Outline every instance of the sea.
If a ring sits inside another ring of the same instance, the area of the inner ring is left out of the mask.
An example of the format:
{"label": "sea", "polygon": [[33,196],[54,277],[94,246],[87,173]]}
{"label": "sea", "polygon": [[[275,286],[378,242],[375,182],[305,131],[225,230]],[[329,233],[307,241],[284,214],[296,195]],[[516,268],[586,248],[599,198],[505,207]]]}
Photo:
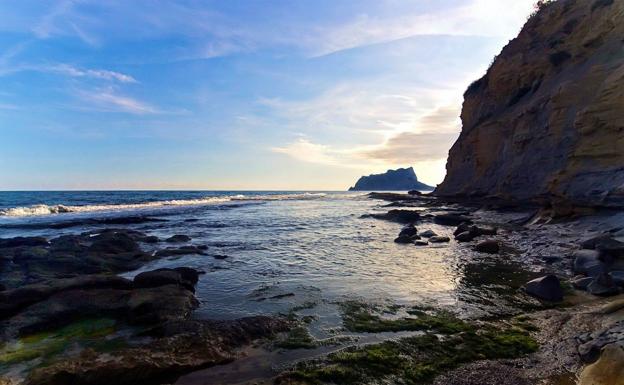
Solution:
{"label": "sea", "polygon": [[[189,266],[203,271],[195,293],[200,302],[194,317],[213,319],[229,319],[262,314],[286,314],[293,309],[311,309],[317,320],[316,334],[321,336],[341,324],[339,304],[349,300],[405,305],[424,305],[445,308],[468,315],[482,316],[492,309],[507,305],[500,300],[500,285],[507,273],[517,275],[518,265],[492,265],[453,243],[420,247],[392,242],[403,226],[397,223],[371,218],[367,214],[388,212],[388,202],[372,199],[362,192],[306,191],[32,191],[28,192],[0,192],[0,238],[33,235],[50,237],[108,228],[124,228],[138,230],[163,239],[179,233],[191,237],[189,244],[207,247],[205,255],[184,255],[156,260],[137,270],[120,274],[130,278],[142,271],[165,267]],[[418,225],[419,232],[430,229],[440,235],[452,236],[453,228],[429,223]],[[162,242],[154,245],[142,245],[145,250],[152,251],[171,246]],[[433,214],[432,209],[424,206],[409,208]]]}

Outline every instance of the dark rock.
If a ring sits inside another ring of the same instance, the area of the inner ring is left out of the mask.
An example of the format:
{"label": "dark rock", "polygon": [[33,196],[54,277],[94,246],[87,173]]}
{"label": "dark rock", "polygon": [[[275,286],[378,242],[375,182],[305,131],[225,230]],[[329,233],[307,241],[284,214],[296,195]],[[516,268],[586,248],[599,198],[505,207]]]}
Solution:
{"label": "dark rock", "polygon": [[460,224],[459,224],[453,234],[455,236],[461,233],[467,232],[470,230],[471,224],[470,222],[464,222]]}
{"label": "dark rock", "polygon": [[4,239],[0,238],[0,248],[28,247],[39,246],[47,246],[48,242],[45,238],[41,237],[16,237],[14,238],[10,238]]}
{"label": "dark rock", "polygon": [[552,302],[559,302],[563,300],[563,291],[561,287],[559,279],[554,275],[549,275],[529,281],[525,285],[525,292],[530,295],[540,299]]}
{"label": "dark rock", "polygon": [[455,236],[455,240],[459,242],[468,242],[472,241],[475,237],[475,235],[470,231],[465,231],[461,233],[460,233]]}
{"label": "dark rock", "polygon": [[599,252],[592,250],[577,250],[572,255],[573,259],[574,257],[573,270],[575,274],[588,274],[588,268],[596,264],[601,264],[599,257]]}
{"label": "dark rock", "polygon": [[582,277],[577,277],[572,280],[572,284],[574,288],[581,290],[587,290],[589,284],[595,279],[591,277],[584,277],[580,276]]}
{"label": "dark rock", "polygon": [[604,234],[599,236],[591,238],[586,240],[581,243],[581,248],[584,249],[588,249],[593,250],[596,248],[596,244],[601,241],[605,240],[612,239],[612,235],[610,234]]}
{"label": "dark rock", "polygon": [[132,237],[125,233],[114,231],[106,231],[92,238],[91,238],[93,242],[87,250],[92,253],[115,254],[140,251],[139,245],[137,243]]}
{"label": "dark rock", "polygon": [[140,288],[156,287],[173,284],[185,287],[186,289],[194,292],[194,287],[198,280],[199,273],[196,270],[188,268],[181,268],[167,269],[165,268],[141,273],[136,276],[133,281],[135,287]]}
{"label": "dark rock", "polygon": [[540,258],[547,264],[553,264],[560,261],[562,258],[558,256],[541,256]]}
{"label": "dark rock", "polygon": [[155,236],[146,236],[139,239],[140,242],[152,244],[157,243],[159,242],[159,238]]}
{"label": "dark rock", "polygon": [[414,240],[414,245],[419,246],[426,246],[428,245],[428,241],[424,240],[416,240],[415,242]]}
{"label": "dark rock", "polygon": [[454,214],[439,214],[434,217],[434,223],[447,226],[457,226],[465,222],[471,222],[471,219],[469,217],[462,215]]}
{"label": "dark rock", "polygon": [[349,188],[349,191],[372,191],[376,190],[383,191],[395,191],[418,190],[423,190],[430,191],[434,188],[418,181],[418,180],[412,167],[408,168],[402,168],[395,170],[389,170],[383,174],[374,174],[361,177],[357,182],[354,187]]}
{"label": "dark rock", "polygon": [[393,221],[401,223],[412,223],[416,222],[420,219],[420,215],[417,211],[411,210],[393,209],[395,210],[391,210],[384,214],[371,214],[370,216],[374,218]]}
{"label": "dark rock", "polygon": [[421,237],[428,238],[435,236],[437,236],[437,235],[434,231],[430,230],[427,230],[419,234]]}
{"label": "dark rock", "polygon": [[401,235],[394,239],[394,240],[395,243],[406,244],[414,242],[412,236],[402,235]]}
{"label": "dark rock", "polygon": [[587,286],[587,291],[591,294],[598,296],[610,296],[619,294],[620,290],[614,283],[611,277],[607,273],[603,273],[593,279],[593,281]]}
{"label": "dark rock", "polygon": [[618,271],[610,271],[609,275],[613,283],[618,286],[624,286],[624,271],[620,270],[616,270]]}
{"label": "dark rock", "polygon": [[415,226],[411,225],[406,225],[408,226],[403,227],[398,236],[401,237],[401,236],[405,236],[409,237],[413,236],[417,234],[417,230]]}
{"label": "dark rock", "polygon": [[475,250],[478,252],[493,254],[499,253],[500,249],[500,242],[496,240],[487,240],[479,243],[475,246]]}
{"label": "dark rock", "polygon": [[192,238],[186,235],[182,235],[178,234],[179,235],[174,235],[166,239],[165,241],[170,243],[174,243],[189,242],[191,239]]}
{"label": "dark rock", "polygon": [[429,242],[434,243],[443,243],[450,242],[450,238],[445,236],[433,236],[429,238]]}
{"label": "dark rock", "polygon": [[421,191],[415,190],[412,190],[408,191],[409,196],[410,195],[419,196],[423,195]]}
{"label": "dark rock", "polygon": [[227,259],[228,257],[227,255],[215,254],[217,255],[213,255],[213,258],[220,260]]}
{"label": "dark rock", "polygon": [[163,257],[179,255],[189,255],[193,254],[202,255],[207,255],[204,251],[206,249],[196,246],[183,246],[178,248],[170,247],[162,250],[158,250],[155,255],[158,257]]}

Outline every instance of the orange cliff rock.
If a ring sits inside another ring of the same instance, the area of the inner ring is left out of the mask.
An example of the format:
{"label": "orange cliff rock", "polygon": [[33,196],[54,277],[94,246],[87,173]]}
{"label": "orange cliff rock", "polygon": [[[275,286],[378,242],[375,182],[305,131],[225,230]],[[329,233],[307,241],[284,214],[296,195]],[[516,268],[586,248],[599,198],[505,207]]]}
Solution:
{"label": "orange cliff rock", "polygon": [[624,206],[624,0],[559,0],[546,5],[534,16],[529,19],[518,36],[505,47],[484,76],[467,89],[461,115],[463,126],[461,134],[449,153],[446,179],[435,191],[442,196],[491,197],[512,201],[531,201],[543,204],[562,203],[579,206]]}

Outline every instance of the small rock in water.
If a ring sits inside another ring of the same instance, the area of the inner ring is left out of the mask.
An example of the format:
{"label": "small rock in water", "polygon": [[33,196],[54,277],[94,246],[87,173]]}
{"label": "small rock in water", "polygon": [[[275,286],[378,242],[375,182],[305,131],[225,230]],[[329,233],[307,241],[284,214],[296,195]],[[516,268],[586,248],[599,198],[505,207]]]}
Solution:
{"label": "small rock in water", "polygon": [[465,231],[456,235],[455,238],[458,242],[468,242],[472,241],[475,237],[470,231]]}
{"label": "small rock in water", "polygon": [[228,256],[227,255],[223,255],[217,254],[218,255],[213,255],[213,258],[220,260],[222,260],[228,258]]}
{"label": "small rock in water", "polygon": [[183,242],[187,242],[191,240],[191,237],[190,237],[186,235],[182,235],[178,234],[179,235],[174,235],[166,239],[166,242],[175,243]]}
{"label": "small rock in water", "polygon": [[475,250],[478,252],[493,254],[499,253],[500,249],[500,245],[499,241],[495,240],[487,240],[482,242],[481,242],[475,246]]}
{"label": "small rock in water", "polygon": [[470,218],[466,216],[462,215],[454,214],[439,214],[434,217],[434,222],[437,224],[449,226],[457,226],[464,222],[472,222]]}
{"label": "small rock in water", "polygon": [[416,240],[415,242],[414,240],[414,245],[419,246],[426,246],[428,245],[428,241],[424,240]]}
{"label": "small rock in water", "polygon": [[525,292],[530,295],[540,299],[552,302],[559,302],[563,300],[563,291],[561,287],[559,279],[554,275],[547,275],[527,282],[525,286]]}
{"label": "small rock in water", "polygon": [[438,235],[433,231],[429,229],[419,234],[421,237],[428,238],[433,237]]}
{"label": "small rock in water", "polygon": [[441,243],[450,242],[450,238],[446,236],[433,236],[429,238],[429,242],[434,243]]}
{"label": "small rock in water", "polygon": [[597,277],[588,285],[587,290],[590,294],[598,296],[610,296],[619,294],[620,290],[614,283],[610,276],[604,273]]}
{"label": "small rock in water", "polygon": [[400,237],[405,236],[409,237],[413,236],[417,234],[417,230],[415,226],[411,225],[406,225],[408,226],[403,227],[398,236]]}

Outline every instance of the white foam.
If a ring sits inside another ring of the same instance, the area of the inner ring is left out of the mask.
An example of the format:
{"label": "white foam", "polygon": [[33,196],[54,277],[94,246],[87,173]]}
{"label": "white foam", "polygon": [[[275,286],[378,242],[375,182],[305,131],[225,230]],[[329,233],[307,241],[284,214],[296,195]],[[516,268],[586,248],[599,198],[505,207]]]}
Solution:
{"label": "white foam", "polygon": [[297,193],[293,194],[278,194],[256,195],[245,196],[240,194],[231,196],[207,197],[198,199],[176,200],[171,200],[126,204],[111,204],[72,206],[73,205],[47,205],[41,204],[37,205],[0,209],[0,216],[14,217],[35,216],[68,213],[76,213],[106,211],[115,211],[156,208],[171,206],[190,206],[207,205],[237,201],[264,201],[287,200],[302,200],[323,198],[327,195],[323,193]]}

